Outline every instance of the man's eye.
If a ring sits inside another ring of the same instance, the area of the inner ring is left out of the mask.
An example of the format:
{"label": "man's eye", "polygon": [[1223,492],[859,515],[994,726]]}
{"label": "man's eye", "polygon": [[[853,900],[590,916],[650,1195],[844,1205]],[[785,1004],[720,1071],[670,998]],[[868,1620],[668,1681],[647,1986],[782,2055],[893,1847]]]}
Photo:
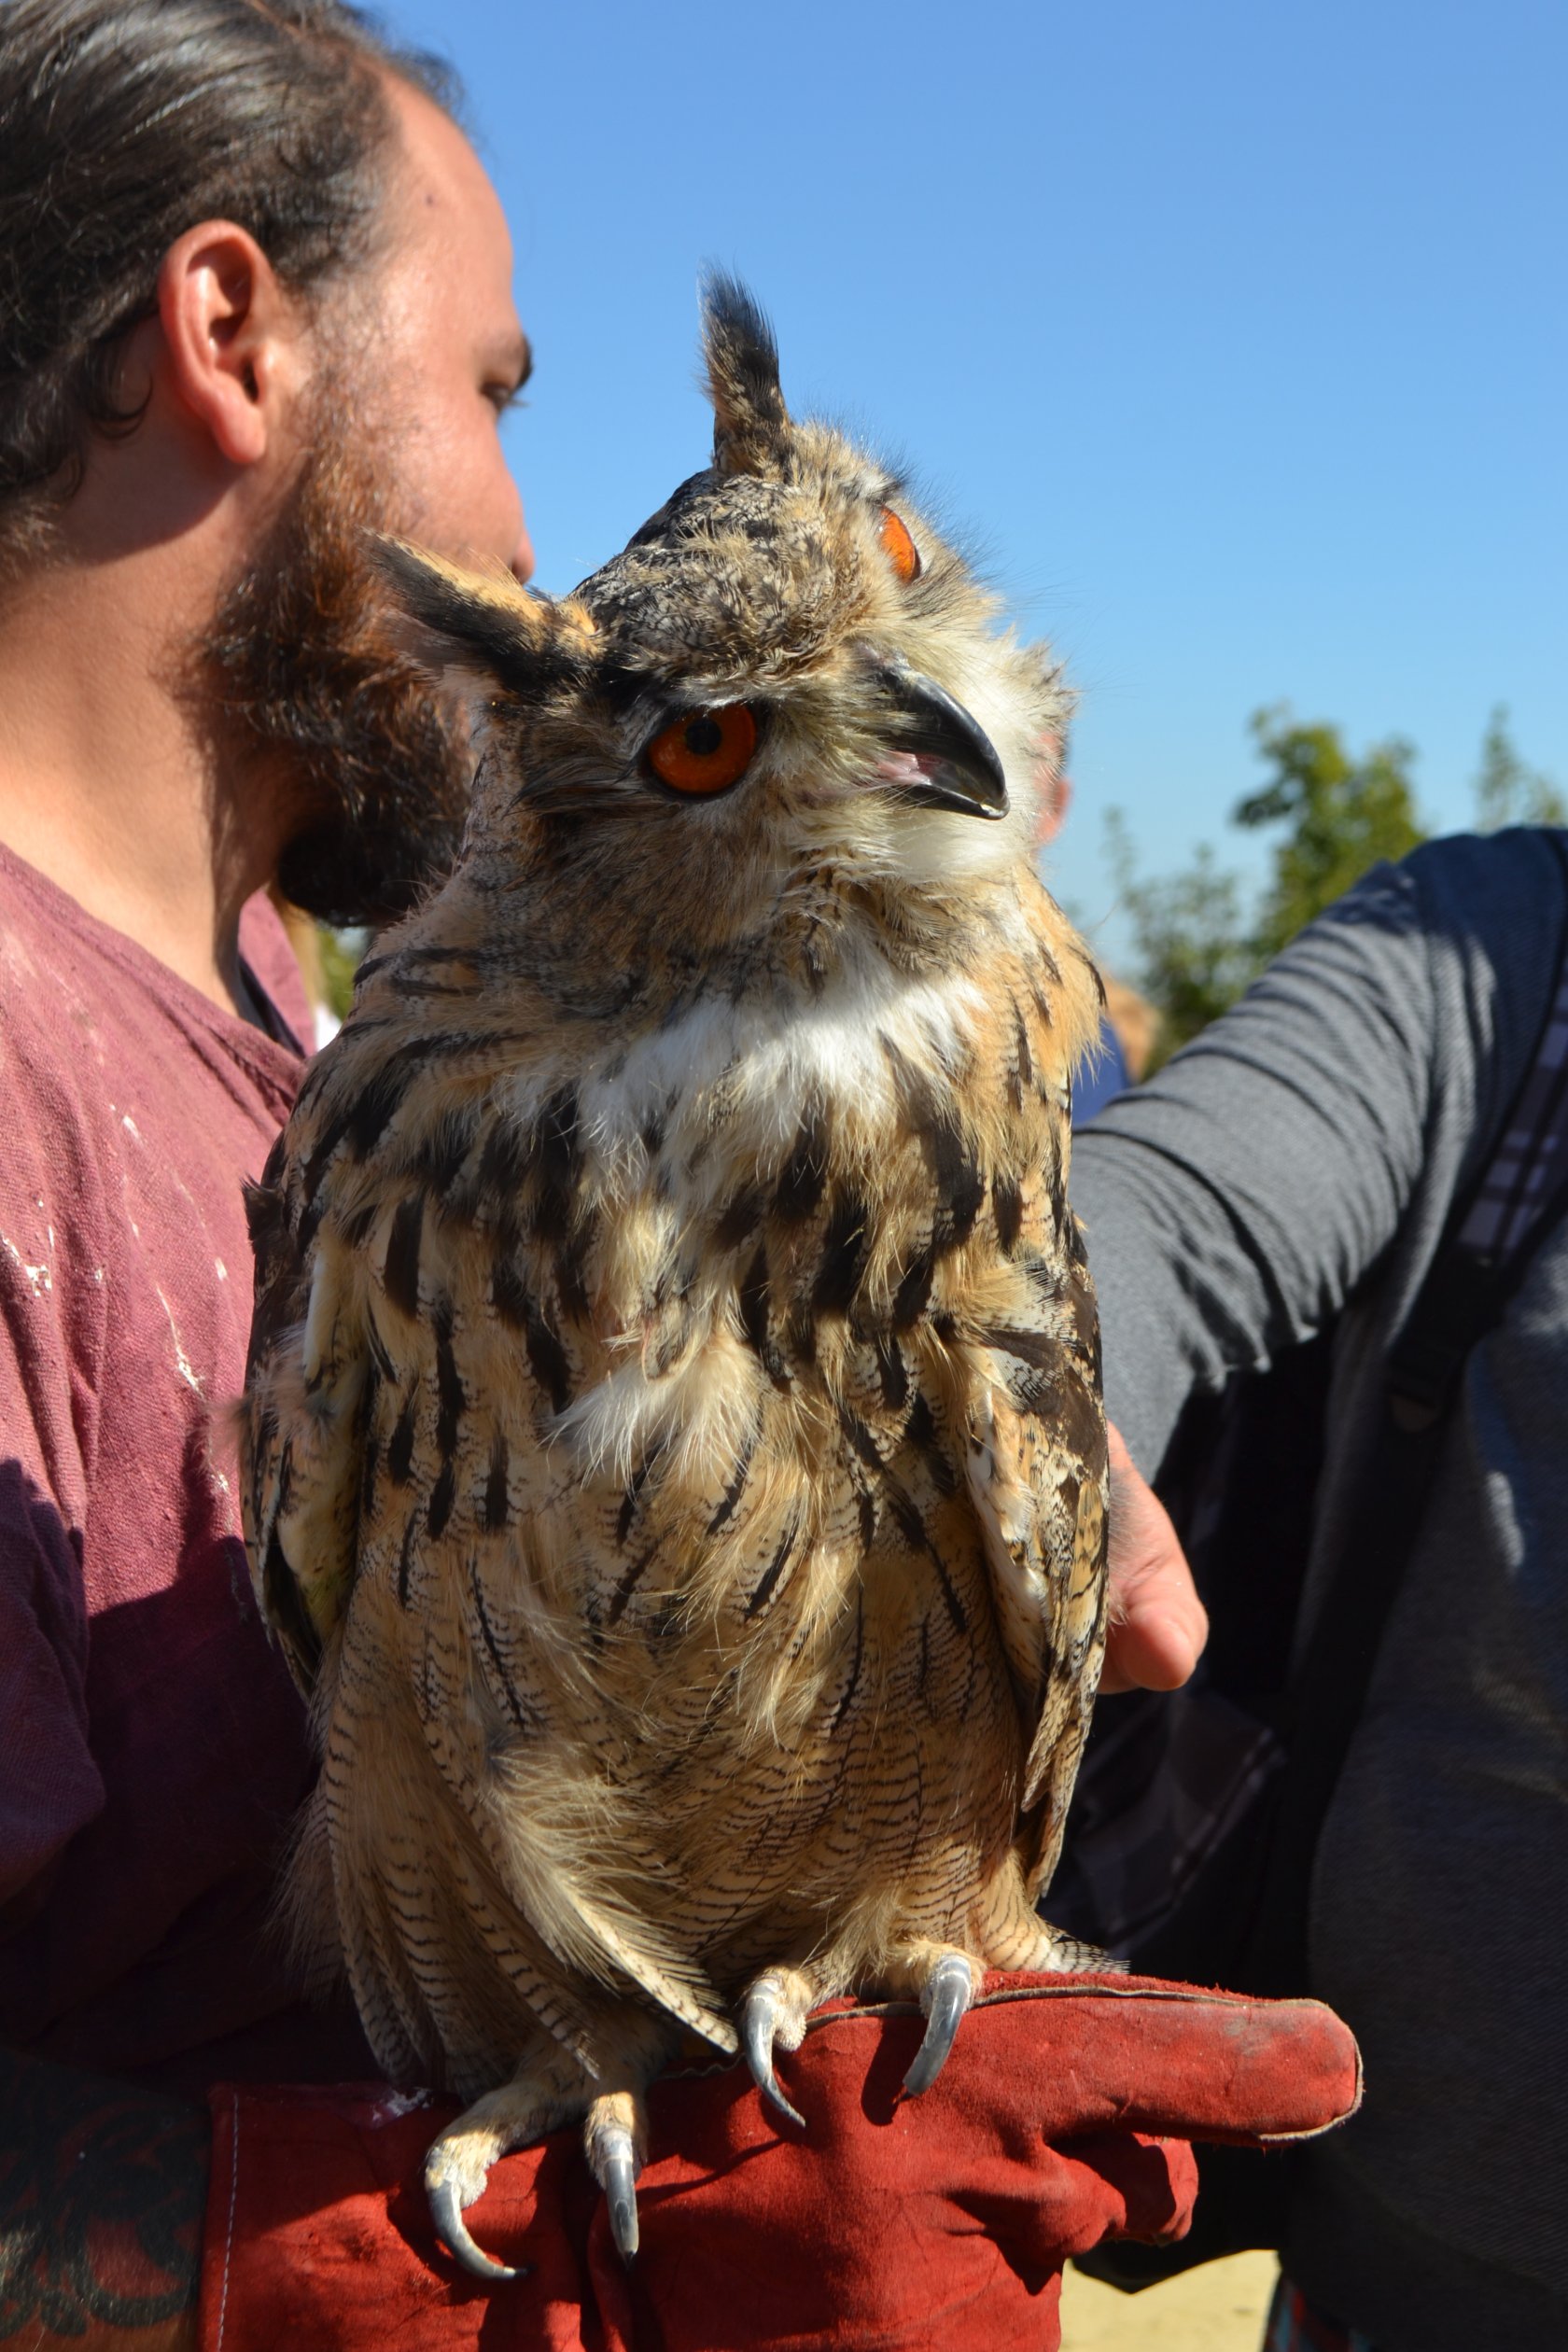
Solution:
{"label": "man's eye", "polygon": [[522,396],[522,386],[495,382],[483,387],[484,399],[493,406],[497,418],[503,417],[511,411],[527,406]]}

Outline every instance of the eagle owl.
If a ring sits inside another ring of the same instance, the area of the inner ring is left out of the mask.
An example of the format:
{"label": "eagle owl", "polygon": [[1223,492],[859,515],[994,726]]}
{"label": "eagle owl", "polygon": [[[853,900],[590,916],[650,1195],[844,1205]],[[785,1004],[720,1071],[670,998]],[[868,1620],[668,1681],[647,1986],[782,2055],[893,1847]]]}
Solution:
{"label": "eagle owl", "polygon": [[1098,978],[1030,865],[1038,775],[1065,712],[1057,666],[1001,628],[995,605],[896,478],[834,430],[787,413],[771,331],[742,288],[715,281],[705,308],[715,451],[611,562],[559,602],[394,546],[382,558],[425,658],[468,684],[485,743],[463,851],[451,879],[362,966],[353,1014],[312,1071],[250,1207],[258,1264],[251,1366],[241,1413],[245,1523],[260,1600],[314,1707],[323,1761],[291,1870],[301,1936],[348,1980],[377,2056],[392,2077],[441,2080],[476,2103],[432,2148],[426,2177],[445,2243],[493,2275],[463,2217],[501,2149],[578,2116],[623,2251],[635,2247],[645,2087],[686,2037],[746,2057],[762,2091],[794,2118],[774,2066],[820,1999],[869,1985],[920,2001],[930,2023],[907,2089],[932,2080],[986,1968],[1071,1968],[1085,1955],[1039,1919],[1099,1673],[1105,1615],[1106,1462],[1095,1304],[1067,1189],[1071,1072],[1099,1029]]}

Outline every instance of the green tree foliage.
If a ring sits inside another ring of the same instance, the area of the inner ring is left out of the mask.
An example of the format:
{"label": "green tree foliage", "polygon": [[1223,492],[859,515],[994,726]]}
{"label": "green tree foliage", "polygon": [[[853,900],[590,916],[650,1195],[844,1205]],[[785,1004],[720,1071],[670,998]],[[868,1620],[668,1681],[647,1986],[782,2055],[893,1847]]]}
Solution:
{"label": "green tree foliage", "polygon": [[1548,777],[1527,766],[1516,749],[1509,727],[1507,707],[1499,703],[1492,709],[1482,742],[1480,765],[1475,780],[1477,829],[1486,833],[1515,824],[1563,825],[1568,819],[1568,805]]}
{"label": "green tree foliage", "polygon": [[1411,784],[1412,747],[1396,737],[1374,746],[1361,759],[1352,758],[1338,729],[1325,722],[1296,723],[1284,707],[1257,711],[1249,723],[1254,743],[1270,772],[1262,787],[1238,804],[1230,821],[1244,831],[1283,827],[1273,847],[1271,875],[1255,908],[1247,913],[1239,876],[1221,868],[1206,844],[1187,870],[1153,881],[1139,878],[1125,821],[1115,810],[1108,815],[1109,850],[1121,899],[1131,918],[1138,961],[1136,983],[1161,1016],[1160,1040],[1151,1066],[1156,1066],[1233,1002],[1275,953],[1379,860],[1400,858],[1427,836]]}
{"label": "green tree foliage", "polygon": [[355,975],[367,947],[369,933],[362,929],[337,930],[321,923],[318,927],[323,982],[329,1005],[339,1020],[345,1018],[352,1002]]}
{"label": "green tree foliage", "polygon": [[1109,852],[1120,901],[1132,920],[1138,957],[1137,986],[1159,1015],[1160,1029],[1149,1067],[1155,1067],[1217,1016],[1243,992],[1258,968],[1246,933],[1239,877],[1219,868],[1211,846],[1202,845],[1189,869],[1162,879],[1139,879],[1126,822],[1120,811],[1113,809],[1106,819]]}
{"label": "green tree foliage", "polygon": [[1283,707],[1256,712],[1249,724],[1259,752],[1273,771],[1261,790],[1242,799],[1231,820],[1247,831],[1282,823],[1286,830],[1273,848],[1273,871],[1251,940],[1260,966],[1380,860],[1399,860],[1428,836],[1416,807],[1411,774],[1414,748],[1398,737],[1373,746],[1360,760],[1352,759],[1337,728],[1323,722],[1298,725]]}

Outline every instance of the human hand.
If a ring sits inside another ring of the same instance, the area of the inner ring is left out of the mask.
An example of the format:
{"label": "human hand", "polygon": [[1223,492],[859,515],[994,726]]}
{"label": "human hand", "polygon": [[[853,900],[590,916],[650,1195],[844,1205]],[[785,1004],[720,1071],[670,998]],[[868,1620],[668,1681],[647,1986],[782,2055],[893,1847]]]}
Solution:
{"label": "human hand", "polygon": [[581,2352],[591,2343],[609,2352],[769,2352],[830,2342],[842,2352],[932,2352],[962,2342],[998,2352],[1055,2352],[1061,2266],[1109,2236],[1181,2237],[1197,2188],[1192,2138],[1253,2143],[1309,2135],[1344,2119],[1359,2099],[1359,2059],[1348,2030],[1317,2002],[1266,2002],[1133,1979],[989,1977],[936,2084],[915,2099],[900,2091],[924,2026],[914,2004],[834,2005],[814,2016],[802,2047],[778,2064],[807,2129],[780,2128],[739,2063],[666,2076],[650,2093],[651,2149],[637,2186],[641,2244],[635,2266],[623,2264],[575,2127],[499,2161],[475,2216],[486,2244],[527,2274],[497,2289],[476,2283],[437,2248],[421,2185],[423,2151],[453,2106],[365,2092],[244,2091],[215,2098],[215,2164],[202,2314],[205,2352],[265,2352],[281,2342],[378,2352],[393,2338],[441,2352]]}
{"label": "human hand", "polygon": [[1169,1515],[1135,1467],[1117,1429],[1108,1427],[1111,1467],[1110,1559],[1110,1619],[1100,1690],[1105,1696],[1139,1687],[1159,1690],[1176,1689],[1191,1676],[1208,1638],[1208,1618]]}

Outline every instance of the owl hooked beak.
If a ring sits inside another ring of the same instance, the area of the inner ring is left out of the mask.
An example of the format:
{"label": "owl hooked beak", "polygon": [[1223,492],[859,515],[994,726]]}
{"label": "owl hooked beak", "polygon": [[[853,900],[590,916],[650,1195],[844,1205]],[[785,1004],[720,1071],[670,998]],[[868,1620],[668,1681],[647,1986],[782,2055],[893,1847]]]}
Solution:
{"label": "owl hooked beak", "polygon": [[992,819],[1002,818],[1009,808],[1005,772],[994,746],[970,712],[931,679],[896,657],[877,661],[872,675],[898,721],[890,751],[876,766],[877,780],[902,788],[907,798],[917,805]]}

